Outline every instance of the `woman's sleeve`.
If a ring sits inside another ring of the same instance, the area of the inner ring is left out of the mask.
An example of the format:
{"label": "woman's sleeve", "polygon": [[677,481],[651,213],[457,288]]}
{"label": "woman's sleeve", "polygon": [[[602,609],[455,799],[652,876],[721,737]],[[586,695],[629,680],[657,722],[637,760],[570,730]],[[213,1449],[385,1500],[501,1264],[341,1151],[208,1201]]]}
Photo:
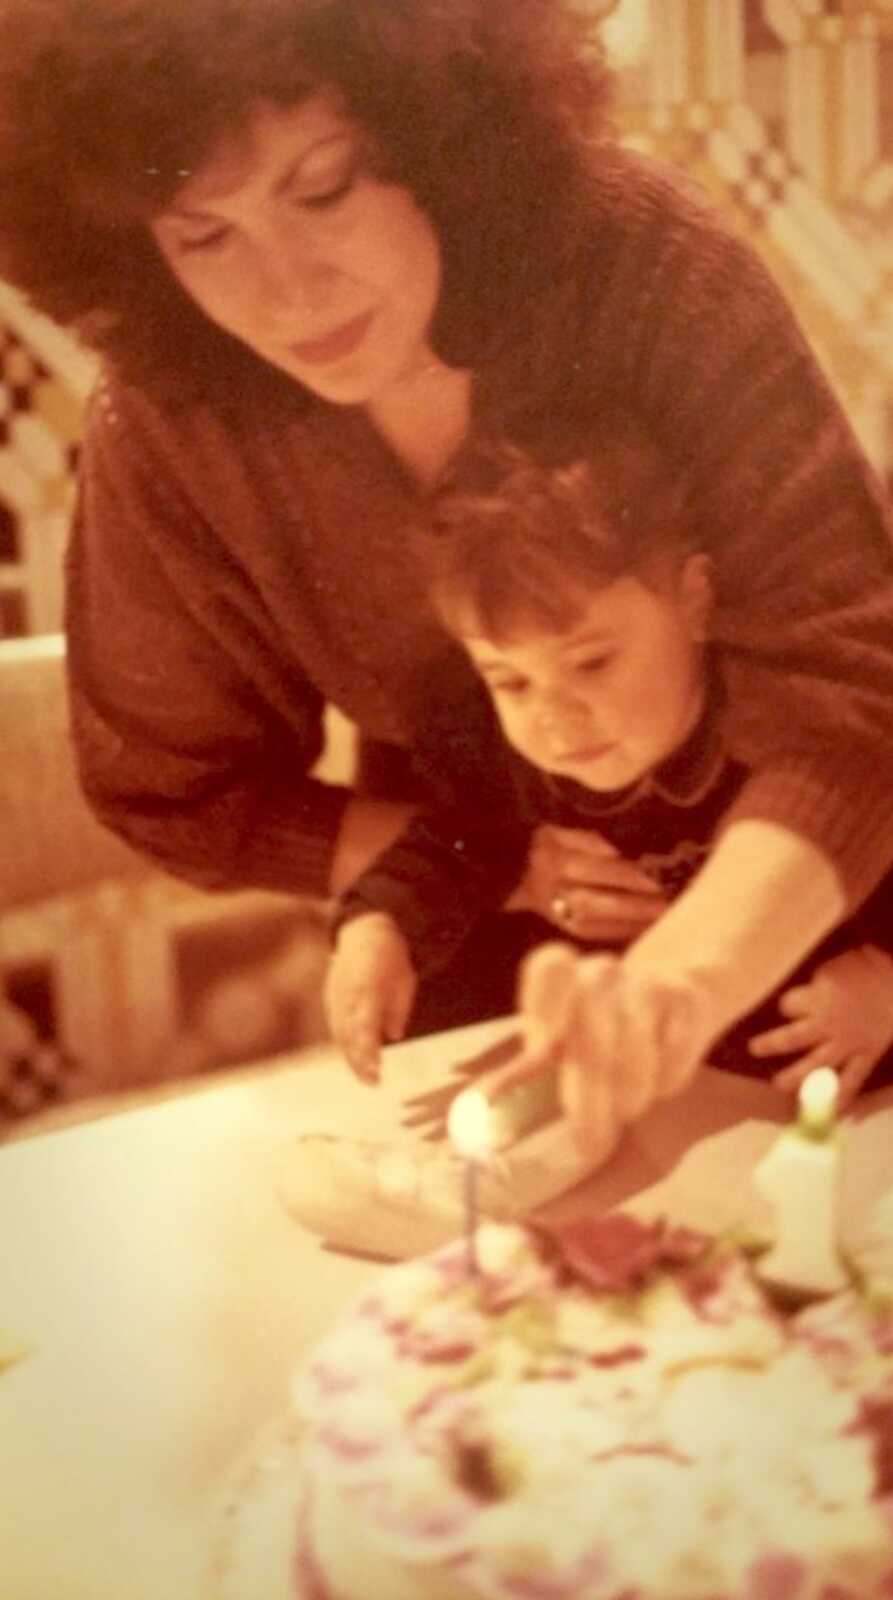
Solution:
{"label": "woman's sleeve", "polygon": [[[333,847],[349,791],[315,781],[308,773],[322,748],[322,698],[302,672],[275,659],[274,644],[240,607],[239,575],[199,553],[210,541],[193,508],[159,462],[142,455],[139,439],[113,428],[99,396],[89,420],[67,569],[67,656],[72,729],[82,786],[100,821],[165,870],[207,888],[262,887],[285,892],[326,893]],[[184,583],[164,561],[165,547],[194,553]]]}
{"label": "woman's sleeve", "polygon": [[753,771],[727,819],[763,818],[807,838],[834,863],[850,907],[860,903],[893,861],[893,543],[889,504],[785,300],[758,256],[684,182],[642,161],[638,217],[609,273],[602,307],[619,343],[612,375],[616,391],[642,410],[692,480],[694,513],[715,565],[716,605],[713,635],[720,649],[728,697],[727,734],[731,748]]}

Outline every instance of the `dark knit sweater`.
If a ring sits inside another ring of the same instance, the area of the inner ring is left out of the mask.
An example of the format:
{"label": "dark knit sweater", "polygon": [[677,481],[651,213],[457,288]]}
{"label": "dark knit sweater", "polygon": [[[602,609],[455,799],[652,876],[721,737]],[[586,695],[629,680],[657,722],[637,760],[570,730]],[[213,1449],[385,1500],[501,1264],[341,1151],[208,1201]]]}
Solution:
{"label": "dark knit sweater", "polygon": [[[669,901],[689,884],[708,855],[730,809],[748,779],[747,768],[728,756],[723,739],[724,695],[716,676],[707,711],[685,742],[650,775],[622,792],[599,794],[533,767],[506,744],[485,690],[469,691],[456,701],[447,692],[419,737],[417,757],[436,773],[437,805],[420,811],[400,836],[337,902],[332,920],[333,931],[345,922],[369,912],[386,912],[403,932],[411,950],[414,967],[423,979],[452,961],[482,917],[502,906],[523,873],[534,829],[541,823],[596,832],[649,874]],[[893,874],[890,870],[855,913],[823,940],[782,986],[807,982],[821,963],[843,950],[871,943],[893,955]],[[751,1034],[778,1023],[775,994],[735,1026],[710,1052],[713,1064],[741,1067],[747,1063],[745,1041]],[[543,923],[542,939],[555,937],[554,929]]]}
{"label": "dark knit sweater", "polygon": [[[85,790],[102,819],[169,870],[210,886],[261,886],[316,893],[327,886],[332,847],[348,792],[319,784],[307,775],[320,750],[323,704],[335,702],[370,738],[411,745],[418,691],[440,646],[417,566],[421,497],[362,411],[306,401],[296,384],[268,372],[225,400],[168,409],[108,376],[91,406],[68,570],[68,656],[73,726]],[[594,179],[591,223],[577,246],[573,281],[556,285],[554,305],[532,307],[530,328],[507,329],[506,360],[475,380],[475,418],[524,441],[567,424],[585,437],[606,401],[630,408],[692,473],[705,544],[714,555],[718,601],[714,625],[729,693],[726,735],[731,752],[752,771],[732,804],[732,815],[772,819],[814,841],[837,866],[851,905],[875,886],[893,857],[893,542],[878,485],[780,296],[757,260],[677,174],[627,152],[606,150]]]}

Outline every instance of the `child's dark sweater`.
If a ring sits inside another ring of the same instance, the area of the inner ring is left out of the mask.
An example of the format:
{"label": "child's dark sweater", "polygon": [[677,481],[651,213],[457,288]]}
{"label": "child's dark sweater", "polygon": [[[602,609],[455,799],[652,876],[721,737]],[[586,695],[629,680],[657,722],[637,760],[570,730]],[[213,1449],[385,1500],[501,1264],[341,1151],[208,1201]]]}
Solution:
{"label": "child's dark sweater", "polygon": [[[722,695],[716,687],[704,716],[684,744],[647,778],[623,791],[599,795],[571,781],[550,776],[535,768],[506,745],[484,690],[449,709],[444,702],[436,728],[429,723],[421,744],[428,773],[434,773],[443,804],[420,813],[396,842],[357,882],[338,905],[336,924],[373,909],[389,913],[406,935],[418,973],[427,975],[451,958],[482,915],[502,905],[522,875],[533,830],[541,823],[594,830],[648,872],[671,899],[687,885],[705,858],[747,774],[745,766],[727,756],[722,739]],[[785,984],[805,980],[819,962],[840,950],[871,942],[893,952],[893,876],[891,872],[853,917],[836,929]],[[735,1029],[711,1058],[739,1062],[744,1037],[778,1022],[774,996]],[[544,938],[556,934],[544,923]]]}

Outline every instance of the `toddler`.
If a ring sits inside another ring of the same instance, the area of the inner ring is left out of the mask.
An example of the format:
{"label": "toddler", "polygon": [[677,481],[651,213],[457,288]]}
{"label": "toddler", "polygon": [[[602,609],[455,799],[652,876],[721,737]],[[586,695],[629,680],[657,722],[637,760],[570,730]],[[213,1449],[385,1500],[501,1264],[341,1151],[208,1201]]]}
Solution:
{"label": "toddler", "polygon": [[[403,1036],[420,975],[447,961],[482,913],[503,904],[521,875],[533,832],[542,823],[595,831],[670,899],[682,890],[704,862],[747,773],[723,739],[722,653],[711,646],[712,574],[708,542],[679,475],[643,430],[620,415],[606,420],[595,448],[570,465],[542,466],[507,448],[467,461],[461,481],[440,496],[432,540],[432,599],[448,634],[468,654],[478,673],[478,697],[460,706],[445,696],[420,740],[439,802],[421,813],[339,902],[326,997],[331,1033],[361,1077],[376,1077],[381,1045]],[[712,1062],[755,1072],[766,1057],[787,1058],[774,1080],[790,1090],[819,1062],[839,1070],[844,1104],[893,1053],[893,873],[856,914],[827,938],[785,989],[712,1044]],[[575,890],[571,884],[561,898],[566,929],[574,935]]]}

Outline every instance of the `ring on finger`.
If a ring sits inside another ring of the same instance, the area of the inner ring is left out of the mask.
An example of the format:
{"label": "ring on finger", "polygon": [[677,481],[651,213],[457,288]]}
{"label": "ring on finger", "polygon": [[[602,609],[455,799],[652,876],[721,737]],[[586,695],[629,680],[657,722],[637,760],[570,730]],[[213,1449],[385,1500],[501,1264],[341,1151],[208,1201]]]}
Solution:
{"label": "ring on finger", "polygon": [[553,896],[549,906],[553,919],[560,924],[569,926],[575,919],[575,914],[573,904],[565,894],[559,892]]}

